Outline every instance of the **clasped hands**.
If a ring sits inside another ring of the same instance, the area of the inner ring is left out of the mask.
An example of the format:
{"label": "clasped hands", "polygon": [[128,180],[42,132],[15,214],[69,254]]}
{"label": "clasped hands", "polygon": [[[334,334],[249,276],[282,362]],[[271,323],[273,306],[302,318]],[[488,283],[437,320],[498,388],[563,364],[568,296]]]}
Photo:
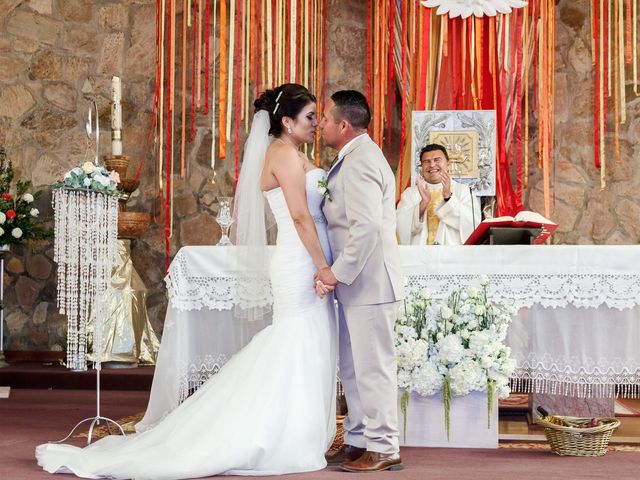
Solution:
{"label": "clasped hands", "polygon": [[335,288],[338,282],[331,269],[327,266],[320,269],[314,275],[314,287],[317,295],[321,298],[335,290]]}

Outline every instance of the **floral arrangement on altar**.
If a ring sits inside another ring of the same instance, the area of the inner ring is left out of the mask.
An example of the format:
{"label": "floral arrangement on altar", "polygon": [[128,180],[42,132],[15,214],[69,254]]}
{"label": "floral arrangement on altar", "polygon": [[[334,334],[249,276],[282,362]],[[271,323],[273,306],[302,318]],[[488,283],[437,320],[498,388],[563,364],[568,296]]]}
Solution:
{"label": "floral arrangement on altar", "polygon": [[96,165],[90,161],[86,161],[80,166],[74,168],[65,174],[62,181],[56,182],[52,188],[62,188],[94,191],[116,196],[122,195],[117,191],[117,186],[120,182],[119,174],[115,171],[109,172],[106,168]]}
{"label": "floral arrangement on altar", "polygon": [[429,396],[442,392],[445,414],[445,427],[449,439],[451,397],[466,395],[473,391],[487,391],[489,423],[495,394],[504,399],[510,394],[509,379],[515,367],[515,361],[510,358],[510,348],[504,344],[508,327],[515,312],[514,307],[492,302],[488,296],[489,277],[483,275],[479,277],[480,288],[454,289],[445,302],[433,301],[429,292],[424,290],[415,292],[405,301],[395,328],[395,345],[398,367],[398,387],[404,390],[401,400],[401,407],[404,417],[406,432],[406,412],[411,390],[421,396]]}
{"label": "floral arrangement on altar", "polygon": [[12,184],[14,177],[12,162],[6,158],[6,150],[0,146],[0,245],[6,245],[31,240],[38,240],[50,237],[52,233],[51,229],[42,226],[44,220],[39,217],[40,212],[33,204],[42,194],[42,190],[30,194],[31,181],[17,181],[14,189]]}

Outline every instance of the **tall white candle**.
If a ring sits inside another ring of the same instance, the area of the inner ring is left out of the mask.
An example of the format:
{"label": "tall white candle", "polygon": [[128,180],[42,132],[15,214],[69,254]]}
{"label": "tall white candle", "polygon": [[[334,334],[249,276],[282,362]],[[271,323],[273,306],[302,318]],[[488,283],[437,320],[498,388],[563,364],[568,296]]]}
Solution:
{"label": "tall white candle", "polygon": [[121,82],[119,77],[115,76],[112,79],[111,98],[112,102],[111,115],[112,143],[112,155],[122,155],[122,138],[121,134],[122,126],[121,90]]}

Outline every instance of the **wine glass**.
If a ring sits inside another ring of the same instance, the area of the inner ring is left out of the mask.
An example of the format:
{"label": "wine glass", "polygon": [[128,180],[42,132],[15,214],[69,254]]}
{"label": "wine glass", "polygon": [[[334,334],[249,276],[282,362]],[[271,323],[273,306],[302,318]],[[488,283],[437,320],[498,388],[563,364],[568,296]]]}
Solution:
{"label": "wine glass", "polygon": [[222,236],[216,246],[228,246],[233,245],[228,235],[229,229],[233,222],[231,206],[234,197],[217,196],[219,207],[218,213],[216,219],[222,230]]}

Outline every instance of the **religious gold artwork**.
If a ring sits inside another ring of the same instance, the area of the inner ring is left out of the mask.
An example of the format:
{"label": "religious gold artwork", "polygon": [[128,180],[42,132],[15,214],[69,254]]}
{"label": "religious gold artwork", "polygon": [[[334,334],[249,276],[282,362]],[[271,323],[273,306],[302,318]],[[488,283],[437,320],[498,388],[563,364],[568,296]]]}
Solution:
{"label": "religious gold artwork", "polygon": [[466,131],[433,131],[429,132],[429,143],[434,143],[443,145],[447,150],[449,157],[450,175],[455,178],[478,178],[478,131]]}

